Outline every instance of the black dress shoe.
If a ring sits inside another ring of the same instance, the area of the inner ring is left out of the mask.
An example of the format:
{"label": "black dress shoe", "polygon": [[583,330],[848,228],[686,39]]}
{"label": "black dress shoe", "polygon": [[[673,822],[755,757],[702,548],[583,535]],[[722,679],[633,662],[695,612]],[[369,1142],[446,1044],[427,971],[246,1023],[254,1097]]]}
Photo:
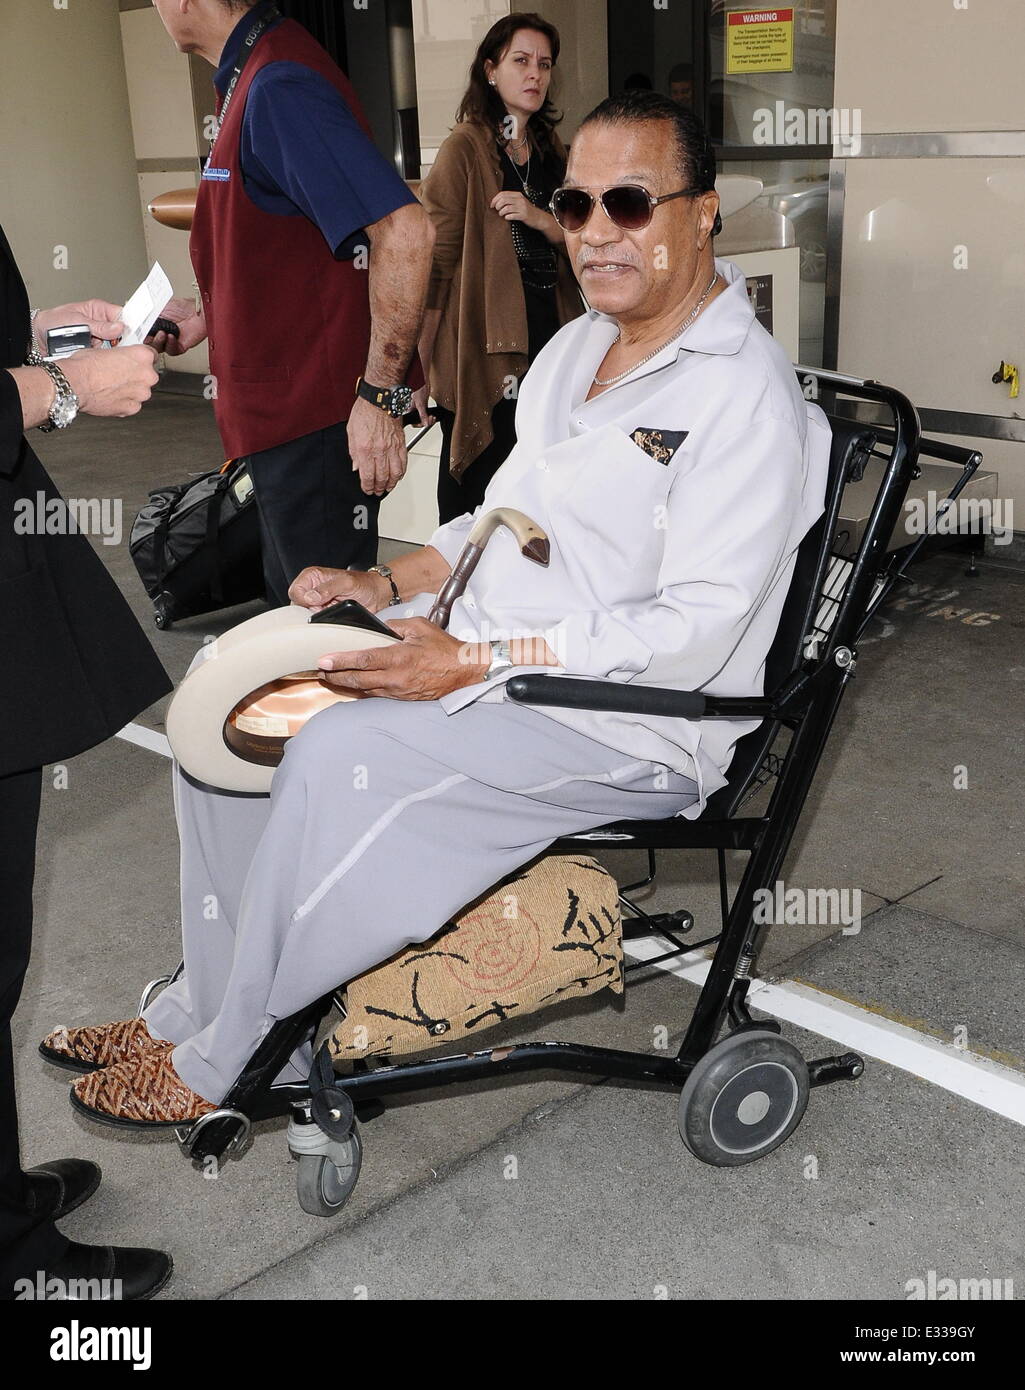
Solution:
{"label": "black dress shoe", "polygon": [[101,1178],[101,1168],[91,1161],[79,1159],[63,1159],[40,1165],[28,1171],[25,1175],[35,1209],[46,1212],[51,1220],[59,1220],[85,1202],[98,1188]]}
{"label": "black dress shoe", "polygon": [[65,1254],[37,1276],[37,1286],[42,1285],[47,1299],[84,1301],[103,1300],[142,1301],[152,1298],[168,1281],[173,1270],[172,1258],[164,1252],[153,1249],[88,1245],[71,1242]]}

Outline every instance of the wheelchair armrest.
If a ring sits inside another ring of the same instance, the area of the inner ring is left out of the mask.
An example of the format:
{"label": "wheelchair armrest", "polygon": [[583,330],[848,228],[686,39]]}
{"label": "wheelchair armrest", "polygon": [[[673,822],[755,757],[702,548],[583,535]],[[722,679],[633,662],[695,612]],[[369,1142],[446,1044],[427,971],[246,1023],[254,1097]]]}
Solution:
{"label": "wheelchair armrest", "polygon": [[698,692],[596,680],[531,674],[511,677],[506,681],[506,690],[514,701],[527,704],[689,719],[708,717],[765,718],[773,712],[772,702],[760,697],[742,698],[707,696]]}

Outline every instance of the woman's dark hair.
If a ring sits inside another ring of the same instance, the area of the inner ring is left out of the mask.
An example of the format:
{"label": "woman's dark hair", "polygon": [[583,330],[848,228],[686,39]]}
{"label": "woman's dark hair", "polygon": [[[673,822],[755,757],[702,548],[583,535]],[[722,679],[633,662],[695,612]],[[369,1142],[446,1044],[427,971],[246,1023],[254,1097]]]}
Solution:
{"label": "woman's dark hair", "polygon": [[[538,31],[547,38],[551,49],[553,70],[557,62],[560,50],[560,39],[556,27],[536,13],[517,12],[499,19],[481,41],[469,71],[469,82],[456,113],[457,122],[476,121],[496,133],[500,132],[507,113],[496,88],[490,85],[485,68],[485,61],[497,64],[508,49],[515,34],[521,30]],[[562,118],[547,94],[544,104],[528,121],[528,126],[542,147],[548,146],[551,133]]]}
{"label": "woman's dark hair", "polygon": [[[666,121],[671,124],[677,149],[679,171],[685,186],[703,192],[715,190],[716,164],[714,149],[705,126],[693,111],[656,92],[631,91],[605,99],[585,117],[579,130],[591,124],[631,124],[639,122]],[[721,231],[721,220],[717,214],[714,235]]]}

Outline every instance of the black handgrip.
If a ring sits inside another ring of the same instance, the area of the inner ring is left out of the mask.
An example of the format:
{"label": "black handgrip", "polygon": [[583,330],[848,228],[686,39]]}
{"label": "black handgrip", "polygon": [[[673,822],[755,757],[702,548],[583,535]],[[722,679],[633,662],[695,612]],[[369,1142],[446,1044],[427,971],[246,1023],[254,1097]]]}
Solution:
{"label": "black handgrip", "polygon": [[506,689],[512,699],[520,703],[677,718],[701,718],[706,712],[706,697],[700,693],[611,682],[532,674],[512,677],[507,680]]}

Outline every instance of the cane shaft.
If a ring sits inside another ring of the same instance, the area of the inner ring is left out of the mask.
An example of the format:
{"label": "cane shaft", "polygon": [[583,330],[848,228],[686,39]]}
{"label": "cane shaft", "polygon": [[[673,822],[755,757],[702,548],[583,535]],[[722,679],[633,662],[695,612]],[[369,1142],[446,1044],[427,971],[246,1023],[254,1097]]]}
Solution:
{"label": "cane shaft", "polygon": [[462,594],[483,552],[483,547],[469,542],[460,554],[453,570],[440,589],[437,598],[428,615],[428,619],[443,629],[447,627],[453,604]]}

